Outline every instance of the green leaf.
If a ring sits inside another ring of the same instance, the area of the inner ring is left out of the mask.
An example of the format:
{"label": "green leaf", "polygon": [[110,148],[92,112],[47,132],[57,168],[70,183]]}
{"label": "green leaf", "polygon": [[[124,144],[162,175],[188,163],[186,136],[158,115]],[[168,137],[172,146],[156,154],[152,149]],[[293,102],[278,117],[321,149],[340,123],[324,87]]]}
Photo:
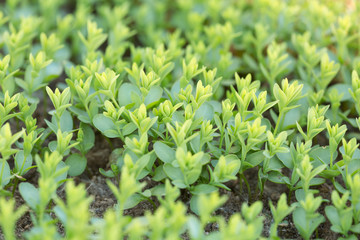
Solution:
{"label": "green leaf", "polygon": [[29,206],[34,210],[36,210],[37,205],[41,204],[40,203],[40,199],[39,190],[32,185],[32,184],[26,182],[24,183],[20,183],[19,187],[19,191],[22,197]]}
{"label": "green leaf", "polygon": [[62,181],[66,179],[67,175],[68,166],[62,161],[60,161],[56,168],[56,172],[61,172],[61,174],[54,179],[59,183],[64,182]]}
{"label": "green leaf", "polygon": [[152,196],[156,196],[156,197],[160,198],[166,195],[166,193],[165,184],[161,184],[157,185],[154,187],[150,189],[151,193]]}
{"label": "green leaf", "polygon": [[136,194],[133,195],[129,197],[126,201],[124,205],[124,209],[129,209],[135,207],[137,204],[146,199],[147,198],[145,198],[141,195],[136,193]]}
{"label": "green leaf", "polygon": [[183,181],[183,175],[180,169],[175,167],[171,164],[169,163],[165,163],[163,168],[167,176],[169,177],[173,180],[179,180]]}
{"label": "green leaf", "polygon": [[112,120],[102,114],[97,114],[93,119],[93,123],[95,127],[99,130],[106,136],[112,138],[118,137],[119,135],[117,131],[116,132],[116,127]]}
{"label": "green leaf", "polygon": [[310,181],[309,185],[312,186],[320,185],[324,183],[325,181],[325,179],[321,178],[312,178]]}
{"label": "green leaf", "polygon": [[99,171],[103,176],[109,177],[112,178],[110,177],[115,177],[114,172],[112,170],[108,170],[106,171],[102,168],[100,168]]}
{"label": "green leaf", "polygon": [[152,180],[157,181],[161,181],[167,177],[167,176],[164,171],[163,168],[164,165],[160,165],[160,166],[156,168],[154,174],[152,178]]}
{"label": "green leaf", "polygon": [[53,209],[54,212],[58,218],[61,222],[66,223],[67,218],[66,214],[63,209],[60,208],[60,206],[55,206]]}
{"label": "green leaf", "polygon": [[29,168],[32,166],[33,160],[32,156],[30,153],[26,158],[25,160],[24,155],[24,151],[22,150],[18,152],[17,152],[15,156],[15,169],[13,170],[17,171],[17,174],[22,175],[26,173],[28,168]]}
{"label": "green leaf", "polygon": [[48,127],[55,133],[57,132],[57,127],[55,123],[51,122],[46,119],[45,120],[45,121]]}
{"label": "green leaf", "polygon": [[85,169],[87,164],[87,160],[86,157],[82,156],[79,154],[72,154],[67,158],[65,162],[69,167],[69,168],[68,172],[69,176],[77,176],[81,174]]}
{"label": "green leaf", "polygon": [[199,195],[193,195],[190,200],[190,207],[191,211],[192,211],[196,214],[198,215],[199,213],[198,204],[199,200],[198,202]]}
{"label": "green leaf", "polygon": [[[85,152],[89,151],[94,145],[95,141],[95,135],[93,130],[89,125],[84,123],[80,123],[80,127],[82,130],[84,135],[83,137],[83,141],[78,145],[82,145]],[[76,147],[78,147],[77,145]]]}
{"label": "green leaf", "polygon": [[[250,154],[246,157],[245,162],[250,164],[251,167],[254,167],[260,164],[264,159],[265,158],[263,154],[263,151],[257,151],[257,152]],[[245,170],[244,168],[243,170]]]}
{"label": "green leaf", "polygon": [[293,126],[295,125],[297,121],[299,121],[301,116],[301,112],[299,108],[294,108],[296,109],[291,109],[290,111],[286,113],[282,127],[284,129],[286,129],[288,127]]}
{"label": "green leaf", "polygon": [[80,109],[72,106],[68,109],[77,116],[80,121],[84,123],[91,124],[91,120],[87,113],[86,112],[86,111]]}
{"label": "green leaf", "polygon": [[134,94],[141,96],[141,93],[138,87],[132,84],[128,83],[123,83],[125,84],[122,84],[118,92],[118,101],[120,106],[125,106],[132,103],[133,102],[131,96]]}
{"label": "green leaf", "polygon": [[268,167],[268,170],[271,171],[280,171],[283,166],[282,162],[276,157],[274,157],[270,159],[270,163]]}
{"label": "green leaf", "polygon": [[292,159],[291,154],[290,152],[285,152],[287,153],[277,153],[276,155],[278,158],[287,168],[291,169],[295,168],[294,167]]}
{"label": "green leaf", "polygon": [[5,161],[0,164],[0,169],[3,169],[1,181],[1,185],[0,187],[6,186],[10,181],[10,178],[11,176],[9,164]]}
{"label": "green leaf", "polygon": [[[312,163],[312,164],[314,168],[324,164],[329,165],[330,163],[330,151],[329,146],[323,147],[319,147],[313,147],[309,153],[309,156],[315,160]],[[337,155],[337,152],[335,152],[333,158],[334,159],[336,159]]]}
{"label": "green leaf", "polygon": [[162,96],[163,93],[163,89],[159,86],[152,86],[150,90],[145,98],[144,102],[146,106],[147,106],[155,102],[159,101]]}
{"label": "green leaf", "polygon": [[190,192],[195,195],[203,194],[207,194],[213,192],[217,190],[217,187],[213,186],[214,185],[204,184],[200,184],[196,186],[190,191]]}
{"label": "green leaf", "polygon": [[159,159],[165,163],[170,163],[175,160],[175,150],[174,150],[167,145],[159,141],[155,143],[154,146],[155,153]]}
{"label": "green leaf", "polygon": [[348,169],[349,167],[349,172],[348,172],[349,174],[353,175],[355,172],[360,170],[360,159],[352,159],[350,163],[349,164]]}
{"label": "green leaf", "polygon": [[[187,223],[189,231],[189,236],[190,234],[191,239],[202,239],[203,235],[203,231],[199,219],[194,216],[189,216],[189,219]],[[193,201],[197,201],[196,199],[191,201],[195,204],[197,204]],[[194,209],[193,211],[195,212]]]}
{"label": "green leaf", "polygon": [[330,179],[339,175],[340,175],[341,172],[338,170],[334,170],[328,169],[330,170],[325,169],[327,170],[324,170],[318,175],[325,178]]}
{"label": "green leaf", "polygon": [[360,234],[360,222],[359,224],[353,225],[350,230],[355,233],[356,233]]}
{"label": "green leaf", "polygon": [[177,180],[173,180],[172,183],[178,188],[183,189],[187,187],[187,186],[184,182],[184,180],[180,179],[175,179]]}
{"label": "green leaf", "polygon": [[103,132],[103,133],[106,137],[111,138],[119,138],[121,136],[117,130],[113,129],[109,129]]}
{"label": "green leaf", "polygon": [[285,183],[284,177],[281,173],[276,171],[277,172],[272,172],[268,173],[268,180],[274,183],[283,184]]}
{"label": "green leaf", "polygon": [[193,138],[190,142],[190,145],[194,153],[195,152],[199,152],[201,151],[200,146],[200,135],[197,135],[197,136]]}
{"label": "green leaf", "polygon": [[122,128],[122,132],[123,136],[127,136],[134,132],[137,128],[137,126],[132,122],[131,122],[127,124]]}
{"label": "green leaf", "polygon": [[204,102],[206,103],[202,104],[196,112],[195,115],[195,119],[203,119],[203,121],[212,120],[213,120],[214,116],[214,109],[212,105],[211,106],[208,102]]}
{"label": "green leaf", "polygon": [[[73,130],[73,120],[71,114],[69,112],[65,110],[61,116],[60,121],[60,128],[62,132],[69,132]],[[57,131],[57,121],[55,117],[56,116],[52,116],[52,123],[54,123],[56,127],[56,131],[55,134]]]}
{"label": "green leaf", "polygon": [[348,101],[352,99],[350,92],[349,94],[349,89],[352,89],[352,86],[349,84],[336,84],[326,89],[329,94],[333,89],[336,89],[339,95],[343,94],[340,101]]}

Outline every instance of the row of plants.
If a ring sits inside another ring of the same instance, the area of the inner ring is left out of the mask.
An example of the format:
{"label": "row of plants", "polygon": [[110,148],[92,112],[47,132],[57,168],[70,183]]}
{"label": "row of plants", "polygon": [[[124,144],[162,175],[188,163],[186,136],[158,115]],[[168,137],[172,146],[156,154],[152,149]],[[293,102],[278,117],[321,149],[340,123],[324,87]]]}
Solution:
{"label": "row of plants", "polygon": [[[360,5],[354,1],[303,0],[205,1],[62,1],[12,1],[0,3],[0,224],[4,239],[15,239],[16,222],[26,213],[30,213],[33,227],[21,236],[27,239],[181,239],[257,239],[262,238],[279,239],[278,229],[284,219],[292,222],[303,239],[319,237],[319,227],[328,221],[334,237],[357,239],[360,233],[360,151],[358,142],[360,138],[360,27],[356,24],[360,19]],[[84,184],[75,185],[72,178],[86,173],[89,151],[94,148],[97,132],[112,150],[109,162],[110,169],[99,169],[117,200],[116,206],[106,211],[103,218],[93,218],[88,210],[93,198],[88,196]],[[228,199],[219,190],[231,191],[228,181],[234,181],[248,200],[229,219],[213,213]],[[268,182],[287,186],[276,204],[264,198],[264,188]],[[124,216],[124,210],[134,207],[143,201],[150,201],[156,209],[140,217]],[[272,216],[270,231],[264,232],[262,207],[270,209]],[[326,198],[319,190],[319,185],[327,183],[331,189],[331,197]],[[249,185],[248,171],[256,172],[256,187]],[[219,230],[209,233],[204,230],[209,223],[216,223]],[[26,204],[17,207],[14,196],[19,193]],[[190,203],[180,201],[181,193],[190,193]],[[57,196],[57,190],[65,185],[66,199]],[[34,175],[40,176],[36,182],[26,181]],[[149,179],[154,183],[150,188],[143,179]],[[57,228],[59,223],[64,227],[61,233]]]}

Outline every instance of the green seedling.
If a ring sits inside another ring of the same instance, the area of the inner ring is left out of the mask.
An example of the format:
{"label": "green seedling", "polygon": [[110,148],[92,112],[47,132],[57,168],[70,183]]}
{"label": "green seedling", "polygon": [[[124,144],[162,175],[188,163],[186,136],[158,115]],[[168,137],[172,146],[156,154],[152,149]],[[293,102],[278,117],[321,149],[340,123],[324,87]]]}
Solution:
{"label": "green seedling", "polygon": [[[90,234],[92,229],[89,223],[90,218],[90,214],[88,210],[90,204],[93,199],[86,197],[86,193],[84,185],[75,186],[75,185],[72,181],[68,181],[66,185],[66,203],[62,200],[56,199],[57,206],[53,209],[55,213],[63,224],[65,228],[66,238],[71,239],[87,239]],[[78,232],[80,228],[82,231]]]}
{"label": "green seedling", "polygon": [[310,239],[314,231],[317,229],[318,225],[325,221],[325,218],[316,211],[322,203],[322,197],[318,197],[314,198],[313,193],[308,193],[305,199],[301,200],[299,206],[294,210],[293,215],[293,220],[297,229],[298,229],[301,235],[305,239]]}
{"label": "green seedling", "polygon": [[[0,195],[7,196],[0,199],[0,227],[5,238],[44,239],[181,239],[185,237],[193,239],[279,239],[285,237],[311,239],[325,236],[322,224],[326,216],[332,224],[325,237],[355,239],[360,233],[359,171],[360,157],[358,142],[360,138],[360,79],[360,27],[353,23],[360,22],[360,8],[356,1],[306,1],[300,4],[295,1],[267,0],[245,1],[140,1],[78,1],[71,3],[63,0],[35,1],[8,0],[0,4]],[[103,213],[93,212],[92,200],[99,201],[99,197],[88,196],[82,182],[88,179],[92,185],[94,165],[104,166],[100,173],[109,178],[109,185],[118,203]],[[232,202],[239,197],[241,203],[247,195],[249,203],[244,203],[238,213],[228,211],[227,194]],[[143,200],[151,203],[141,216],[132,216],[127,209],[138,206]],[[31,218],[30,229],[14,228],[23,215],[26,208]],[[274,184],[281,199],[269,203],[256,201],[272,194]],[[297,232],[289,236],[288,228],[282,228],[291,213]],[[15,202],[22,205],[15,209],[13,200],[18,191],[24,200]],[[314,196],[328,186],[331,195]],[[270,231],[264,231],[264,219],[271,222]],[[68,176],[81,182],[77,187],[72,179],[64,184]],[[249,187],[258,180],[257,190]],[[248,193],[242,196],[244,182]],[[322,202],[326,202],[325,212],[320,207]]]}
{"label": "green seedling", "polygon": [[296,81],[291,84],[289,84],[287,78],[282,81],[281,87],[277,84],[274,85],[273,92],[275,99],[278,100],[279,114],[278,119],[277,117],[276,125],[274,130],[274,134],[276,134],[279,129],[281,129],[284,119],[286,113],[290,110],[295,108],[299,106],[300,105],[294,105],[298,102],[297,101],[304,97],[301,93],[303,86]]}
{"label": "green seedling", "polygon": [[5,238],[11,240],[15,240],[16,238],[15,234],[14,233],[17,220],[27,211],[27,207],[26,206],[22,206],[19,208],[15,209],[15,200],[13,199],[6,200],[6,199],[1,197],[0,200],[0,225]]}
{"label": "green seedling", "polygon": [[295,208],[295,206],[288,206],[287,204],[286,195],[284,194],[282,194],[279,199],[277,207],[275,207],[270,201],[270,208],[274,219],[274,223],[271,226],[270,235],[271,239],[280,239],[278,236],[277,229],[279,225],[283,220],[283,219],[291,213],[292,213]]}
{"label": "green seedling", "polygon": [[325,210],[326,214],[332,225],[331,229],[335,232],[339,233],[343,235],[348,239],[356,239],[356,235],[349,235],[349,231],[356,233],[358,232],[358,226],[353,225],[353,211],[352,206],[348,207],[347,204],[349,198],[350,192],[346,192],[341,198],[337,191],[333,191],[331,196],[334,206],[327,206]]}

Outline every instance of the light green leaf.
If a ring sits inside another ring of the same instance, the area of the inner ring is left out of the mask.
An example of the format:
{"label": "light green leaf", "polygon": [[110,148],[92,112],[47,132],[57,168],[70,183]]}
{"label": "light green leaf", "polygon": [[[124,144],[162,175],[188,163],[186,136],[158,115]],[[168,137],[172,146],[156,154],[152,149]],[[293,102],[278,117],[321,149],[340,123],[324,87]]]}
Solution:
{"label": "light green leaf", "polygon": [[40,199],[39,190],[32,185],[32,184],[25,182],[26,183],[21,183],[19,186],[19,191],[22,197],[29,206],[34,210],[36,210],[37,205],[41,204],[40,203]]}

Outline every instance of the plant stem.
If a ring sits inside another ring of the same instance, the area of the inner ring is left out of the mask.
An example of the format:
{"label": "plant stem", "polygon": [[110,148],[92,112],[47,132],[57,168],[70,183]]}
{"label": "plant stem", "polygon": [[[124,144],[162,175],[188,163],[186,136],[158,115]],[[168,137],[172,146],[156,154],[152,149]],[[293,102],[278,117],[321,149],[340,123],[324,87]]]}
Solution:
{"label": "plant stem", "polygon": [[251,193],[251,189],[249,184],[247,180],[243,174],[241,175],[247,188],[248,192],[248,201],[251,202],[252,198]]}
{"label": "plant stem", "polygon": [[46,116],[47,112],[47,108],[48,104],[46,103],[48,103],[47,98],[48,94],[47,96],[46,88],[43,88],[43,116]]}
{"label": "plant stem", "polygon": [[219,149],[223,148],[222,147],[222,145],[224,134],[224,129],[221,129],[220,132],[220,136]]}
{"label": "plant stem", "polygon": [[333,166],[333,151],[330,151],[330,168],[334,167]]}
{"label": "plant stem", "polygon": [[113,144],[112,143],[108,137],[105,137],[106,140],[109,144],[111,149],[114,150]]}
{"label": "plant stem", "polygon": [[289,188],[288,196],[287,199],[288,205],[290,205],[292,192],[292,188]]}
{"label": "plant stem", "polygon": [[154,208],[154,211],[157,207],[156,204],[154,202],[151,198],[147,198],[147,200],[151,203]]}
{"label": "plant stem", "polygon": [[273,133],[274,135],[275,136],[280,126],[281,125],[283,124],[283,120],[284,112],[281,110],[280,109],[279,117],[278,117],[276,125]]}
{"label": "plant stem", "polygon": [[12,192],[12,196],[14,196],[18,183],[19,179],[17,178],[16,178],[14,183]]}

